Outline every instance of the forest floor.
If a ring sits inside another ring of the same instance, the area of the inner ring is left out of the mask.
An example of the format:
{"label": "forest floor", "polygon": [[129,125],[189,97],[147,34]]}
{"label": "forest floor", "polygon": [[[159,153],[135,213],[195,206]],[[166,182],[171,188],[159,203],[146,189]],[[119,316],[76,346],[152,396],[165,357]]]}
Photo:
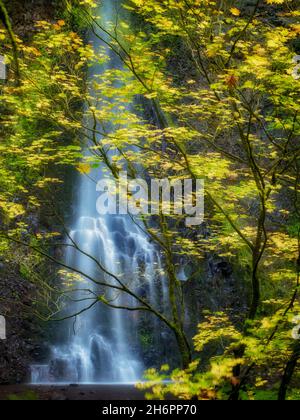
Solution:
{"label": "forest floor", "polygon": [[70,385],[48,386],[16,385],[0,385],[0,400],[80,400],[93,400],[97,401],[114,400],[144,400],[144,394],[140,391],[136,389],[134,385],[114,385],[107,384],[103,385]]}

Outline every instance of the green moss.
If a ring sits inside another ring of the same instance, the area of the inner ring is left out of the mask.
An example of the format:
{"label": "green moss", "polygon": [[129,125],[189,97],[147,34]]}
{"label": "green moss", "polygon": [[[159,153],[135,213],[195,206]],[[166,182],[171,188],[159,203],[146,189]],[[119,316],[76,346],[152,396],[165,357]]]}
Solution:
{"label": "green moss", "polygon": [[151,333],[151,332],[144,330],[140,332],[140,342],[143,350],[146,350],[150,348],[153,344],[153,337]]}
{"label": "green moss", "polygon": [[20,400],[22,401],[27,400],[37,400],[39,399],[37,393],[36,393],[33,391],[30,390],[18,395],[16,394],[10,394],[7,399],[13,401]]}

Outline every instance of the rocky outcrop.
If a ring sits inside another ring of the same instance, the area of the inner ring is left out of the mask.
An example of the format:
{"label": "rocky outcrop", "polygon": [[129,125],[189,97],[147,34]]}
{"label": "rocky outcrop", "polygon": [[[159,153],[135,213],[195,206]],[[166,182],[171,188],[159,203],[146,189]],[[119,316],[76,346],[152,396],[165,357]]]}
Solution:
{"label": "rocky outcrop", "polygon": [[20,36],[23,40],[29,38],[34,31],[34,22],[41,20],[53,19],[56,14],[56,11],[58,7],[58,3],[57,0],[5,0],[4,2],[6,6],[13,23],[13,28],[16,34]]}
{"label": "rocky outcrop", "polygon": [[36,318],[32,316],[32,299],[36,292],[35,287],[21,276],[17,269],[12,267],[10,263],[9,267],[4,263],[0,261],[0,288],[1,292],[0,297],[0,313],[6,318],[6,340],[0,340],[0,384],[21,383],[26,382],[29,378],[29,367],[32,362],[41,356],[42,350],[40,345],[42,332]]}

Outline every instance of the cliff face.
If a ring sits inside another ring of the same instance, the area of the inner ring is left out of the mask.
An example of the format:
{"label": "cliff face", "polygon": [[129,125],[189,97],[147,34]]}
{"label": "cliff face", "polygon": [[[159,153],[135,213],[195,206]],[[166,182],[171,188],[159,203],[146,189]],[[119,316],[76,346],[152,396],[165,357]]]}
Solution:
{"label": "cliff face", "polygon": [[34,22],[39,21],[37,20],[53,19],[56,13],[57,3],[59,3],[55,0],[5,0],[4,2],[6,6],[13,23],[13,28],[16,34],[23,37],[22,39],[30,37],[30,36],[34,30]]}
{"label": "cliff face", "polygon": [[29,379],[29,365],[40,356],[41,345],[37,343],[41,338],[42,334],[36,319],[31,314],[32,299],[35,294],[35,289],[33,285],[22,277],[16,267],[0,262],[0,286],[1,292],[0,309],[0,313],[4,315],[6,319],[6,328],[7,340],[0,340],[0,384],[21,383]]}

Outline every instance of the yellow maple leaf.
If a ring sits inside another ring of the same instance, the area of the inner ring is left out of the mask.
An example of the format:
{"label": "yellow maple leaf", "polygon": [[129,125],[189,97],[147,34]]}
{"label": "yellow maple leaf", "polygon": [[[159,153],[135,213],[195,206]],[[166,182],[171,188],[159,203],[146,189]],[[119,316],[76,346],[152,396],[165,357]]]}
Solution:
{"label": "yellow maple leaf", "polygon": [[91,170],[91,168],[89,164],[85,163],[79,163],[77,167],[77,170],[82,174],[89,174]]}
{"label": "yellow maple leaf", "polygon": [[241,12],[238,8],[232,7],[230,10],[231,14],[235,16],[240,16]]}
{"label": "yellow maple leaf", "polygon": [[284,0],[266,0],[266,3],[269,4],[282,4],[286,1]]}

